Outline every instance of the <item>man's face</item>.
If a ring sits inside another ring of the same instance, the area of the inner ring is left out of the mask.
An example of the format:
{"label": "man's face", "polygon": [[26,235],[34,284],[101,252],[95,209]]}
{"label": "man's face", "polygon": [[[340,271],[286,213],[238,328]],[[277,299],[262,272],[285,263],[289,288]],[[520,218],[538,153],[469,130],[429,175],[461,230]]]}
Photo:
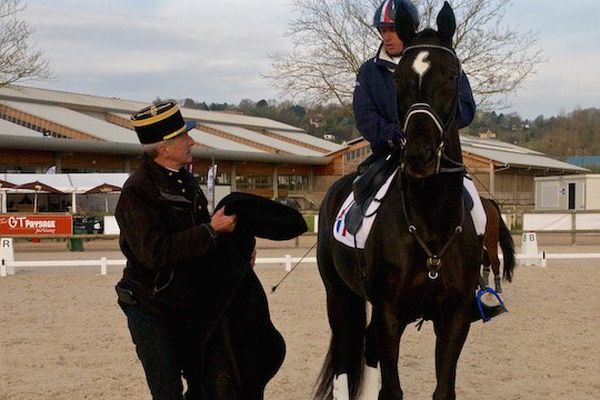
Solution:
{"label": "man's face", "polygon": [[381,27],[380,31],[382,38],[385,51],[391,56],[396,57],[401,55],[404,49],[404,44],[393,27]]}
{"label": "man's face", "polygon": [[172,139],[166,140],[163,145],[164,148],[163,155],[168,161],[179,168],[192,162],[192,155],[191,151],[194,141],[187,132],[179,135]]}

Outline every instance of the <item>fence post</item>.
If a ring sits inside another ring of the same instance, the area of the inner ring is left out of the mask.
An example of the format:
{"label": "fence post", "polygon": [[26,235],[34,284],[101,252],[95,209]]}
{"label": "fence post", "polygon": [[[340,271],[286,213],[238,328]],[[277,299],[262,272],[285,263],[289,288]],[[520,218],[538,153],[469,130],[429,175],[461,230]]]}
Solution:
{"label": "fence post", "polygon": [[542,253],[542,256],[541,267],[545,267],[547,266],[547,262],[546,253],[544,250]]}
{"label": "fence post", "polygon": [[7,265],[14,262],[14,253],[13,238],[9,238],[3,237],[5,238],[0,238],[0,257],[2,260],[2,264],[6,274],[9,275],[15,275],[15,268]]}
{"label": "fence post", "polygon": [[[537,241],[537,236],[535,232],[527,231],[522,233],[521,252],[520,250],[521,260],[520,265],[527,266],[540,266],[542,262],[540,261],[539,257],[539,253]],[[531,256],[533,258],[526,258],[527,255]]]}
{"label": "fence post", "polygon": [[285,270],[286,272],[290,272],[292,268],[291,255],[287,254],[286,256],[285,254]]}
{"label": "fence post", "polygon": [[100,261],[101,269],[101,275],[107,275],[107,258],[105,257],[101,257]]}
{"label": "fence post", "polygon": [[571,245],[575,245],[576,243],[576,211],[572,211],[571,218]]}

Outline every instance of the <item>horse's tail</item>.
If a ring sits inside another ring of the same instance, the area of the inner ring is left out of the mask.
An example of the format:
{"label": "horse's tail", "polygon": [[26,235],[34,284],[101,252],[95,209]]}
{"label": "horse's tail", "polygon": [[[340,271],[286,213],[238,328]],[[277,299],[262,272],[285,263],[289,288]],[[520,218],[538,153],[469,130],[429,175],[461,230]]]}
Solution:
{"label": "horse's tail", "polygon": [[318,378],[317,385],[315,392],[314,400],[327,400],[332,399],[332,383],[334,378],[333,357],[333,337],[330,343],[329,349],[327,354],[321,371]]}
{"label": "horse's tail", "polygon": [[492,200],[492,203],[498,211],[499,215],[499,241],[503,256],[503,278],[509,282],[512,282],[513,271],[516,265],[515,258],[514,242],[510,231],[506,225],[501,215],[500,207],[496,202]]}

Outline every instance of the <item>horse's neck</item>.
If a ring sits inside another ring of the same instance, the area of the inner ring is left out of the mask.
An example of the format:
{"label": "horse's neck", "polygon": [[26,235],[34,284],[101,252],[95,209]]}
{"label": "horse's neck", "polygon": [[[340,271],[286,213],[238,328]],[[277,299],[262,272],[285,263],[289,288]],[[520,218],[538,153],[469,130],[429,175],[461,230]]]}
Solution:
{"label": "horse's neck", "polygon": [[463,179],[461,174],[439,174],[432,177],[421,180],[406,179],[404,189],[406,209],[410,223],[421,226],[421,229],[437,229],[443,226],[443,230],[453,230],[462,222],[463,210],[462,198],[463,186]]}

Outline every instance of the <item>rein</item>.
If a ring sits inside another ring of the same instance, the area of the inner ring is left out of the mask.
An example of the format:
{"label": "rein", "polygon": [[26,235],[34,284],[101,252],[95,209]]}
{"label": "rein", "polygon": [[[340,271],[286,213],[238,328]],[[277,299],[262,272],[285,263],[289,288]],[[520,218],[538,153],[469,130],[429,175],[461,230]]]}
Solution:
{"label": "rein", "polygon": [[461,211],[460,224],[456,226],[452,234],[441,249],[437,254],[433,253],[427,244],[419,234],[415,225],[411,223],[406,207],[406,204],[403,187],[400,192],[401,204],[403,213],[408,225],[408,232],[413,235],[421,247],[428,257],[427,261],[428,275],[431,280],[435,280],[438,278],[442,265],[442,258],[451,245],[463,230],[462,225],[464,221],[464,206],[461,202]]}

